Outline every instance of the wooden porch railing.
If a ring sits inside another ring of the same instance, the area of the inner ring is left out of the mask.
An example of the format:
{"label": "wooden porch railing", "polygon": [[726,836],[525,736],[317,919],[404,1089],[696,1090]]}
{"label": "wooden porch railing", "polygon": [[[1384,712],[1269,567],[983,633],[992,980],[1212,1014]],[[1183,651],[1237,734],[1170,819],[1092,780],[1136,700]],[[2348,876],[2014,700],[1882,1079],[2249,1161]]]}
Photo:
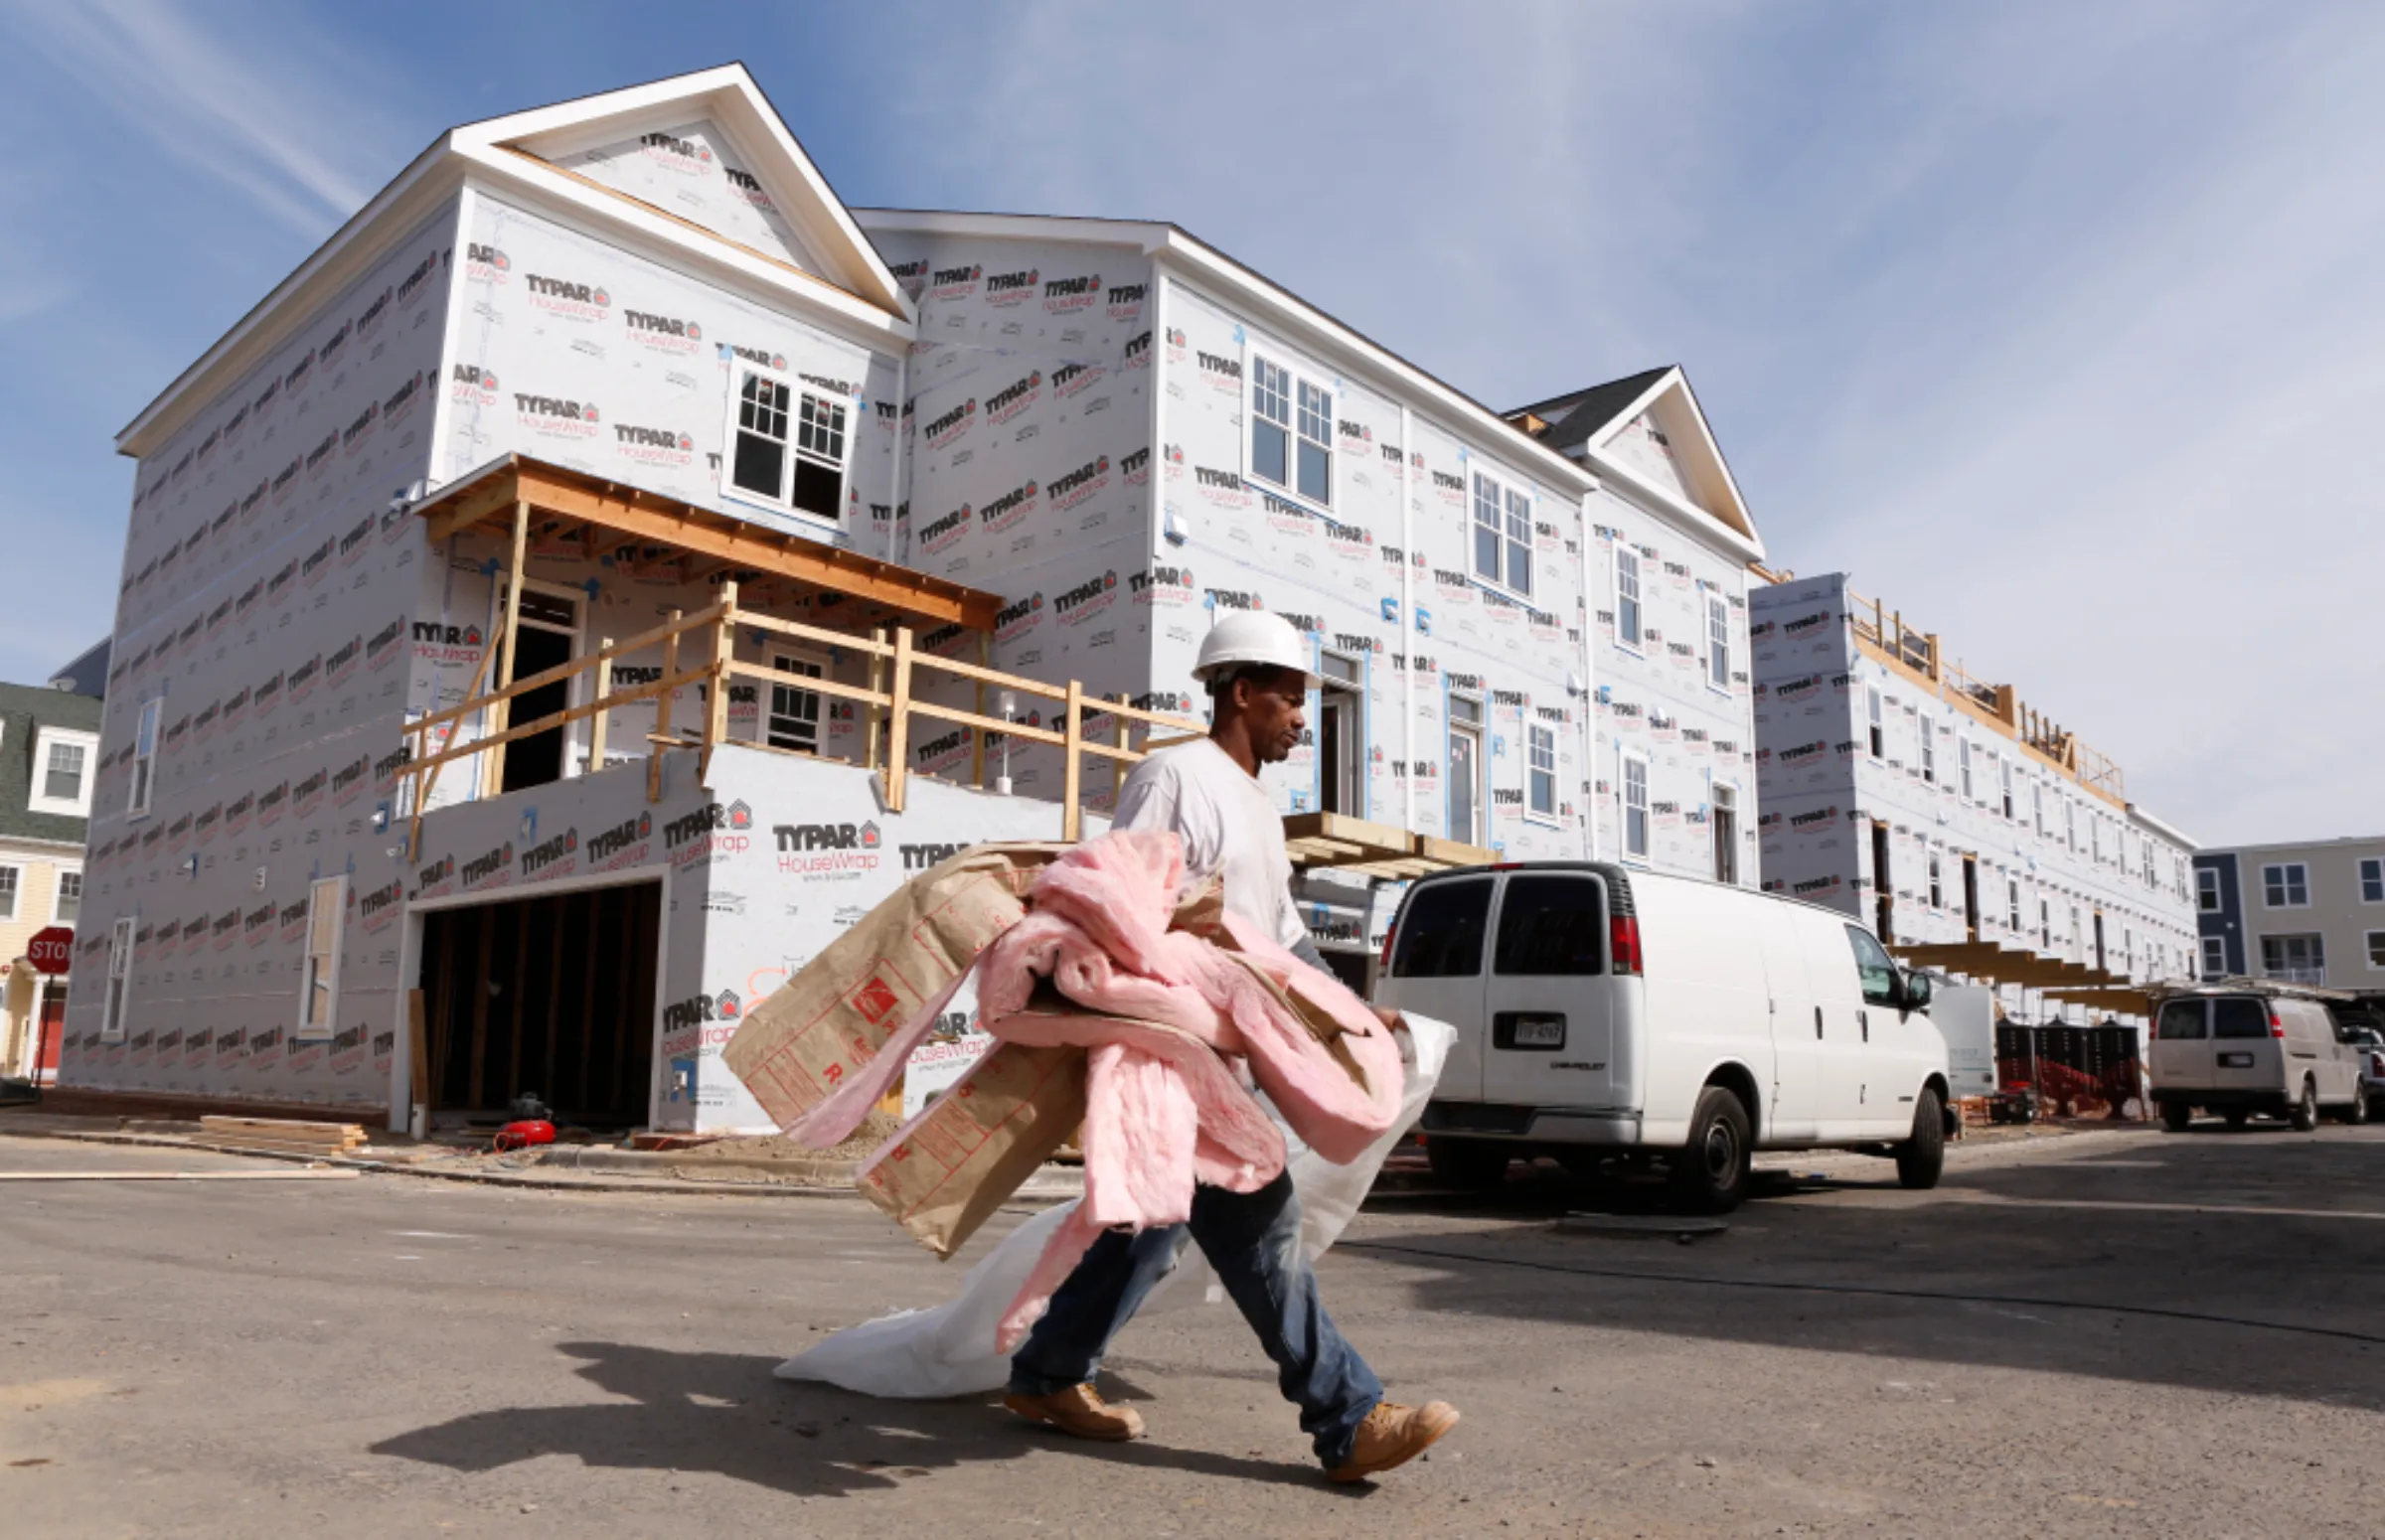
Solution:
{"label": "wooden porch railing", "polygon": [[[656,728],[647,738],[647,797],[661,800],[663,755],[676,748],[697,750],[699,784],[709,785],[713,752],[720,743],[806,758],[816,755],[728,737],[729,684],[738,679],[861,703],[869,714],[862,767],[881,773],[886,809],[897,814],[904,808],[912,719],[923,717],[976,729],[969,781],[983,787],[986,733],[1062,749],[1062,839],[1080,839],[1084,754],[1110,761],[1113,792],[1129,766],[1156,749],[1207,731],[1198,721],[1133,706],[1122,697],[1090,697],[1077,680],[1056,685],[919,651],[909,627],[861,637],[738,608],[736,581],[728,580],[716,603],[621,642],[601,640],[598,650],[406,724],[410,758],[403,772],[411,787],[408,859],[419,859],[422,816],[444,765],[478,758],[483,796],[502,788],[506,745],[590,717],[589,772],[604,769],[607,713],[635,702],[658,698]],[[740,626],[860,654],[869,659],[869,685],[791,675],[733,658],[733,637]],[[594,675],[589,699],[525,724],[507,719],[514,697],[582,675]],[[989,688],[1060,702],[1057,729],[1010,721],[985,709]],[[617,658],[660,645],[664,657],[660,679],[622,690],[612,689],[611,666]],[[975,684],[975,710],[917,698],[918,675],[923,669]],[[701,720],[689,734],[674,731],[671,694],[690,683],[708,687]],[[493,730],[465,744],[448,746],[460,722],[487,712]],[[1082,730],[1088,712],[1110,712],[1115,725],[1112,742],[1095,741]],[[486,650],[466,693],[479,690],[503,634]],[[707,662],[684,668],[680,659],[692,642]],[[1142,749],[1131,746],[1136,723],[1146,731]]]}

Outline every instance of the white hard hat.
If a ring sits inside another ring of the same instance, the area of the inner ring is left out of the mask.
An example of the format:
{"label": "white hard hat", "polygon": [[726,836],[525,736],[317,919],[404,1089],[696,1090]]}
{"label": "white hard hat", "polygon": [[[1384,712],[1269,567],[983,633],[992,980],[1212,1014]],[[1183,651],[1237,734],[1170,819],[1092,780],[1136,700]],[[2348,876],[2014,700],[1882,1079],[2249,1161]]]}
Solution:
{"label": "white hard hat", "polygon": [[1202,639],[1192,673],[1195,680],[1206,683],[1214,677],[1241,667],[1271,667],[1297,672],[1313,683],[1320,679],[1312,665],[1311,650],[1299,631],[1280,616],[1262,611],[1236,611],[1216,622]]}

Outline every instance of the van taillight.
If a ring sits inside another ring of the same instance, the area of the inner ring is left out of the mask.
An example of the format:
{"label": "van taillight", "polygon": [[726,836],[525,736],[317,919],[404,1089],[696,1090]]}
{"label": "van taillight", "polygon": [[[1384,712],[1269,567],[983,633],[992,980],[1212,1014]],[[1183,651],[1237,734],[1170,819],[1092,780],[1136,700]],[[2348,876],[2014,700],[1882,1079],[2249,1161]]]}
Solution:
{"label": "van taillight", "polygon": [[2285,1038],[2285,1034],[2282,1018],[2274,1007],[2270,1007],[2267,1012],[2269,1026],[2272,1038]]}
{"label": "van taillight", "polygon": [[1396,932],[1397,920],[1395,915],[1393,926],[1387,928],[1379,960],[1379,969],[1382,974],[1388,975],[1391,965]]}
{"label": "van taillight", "polygon": [[2385,1053],[2372,1053],[2370,1057],[2372,1074],[2385,1079]]}
{"label": "van taillight", "polygon": [[1642,975],[1643,959],[1639,926],[1635,916],[1620,916],[1611,918],[1611,971],[1617,975]]}

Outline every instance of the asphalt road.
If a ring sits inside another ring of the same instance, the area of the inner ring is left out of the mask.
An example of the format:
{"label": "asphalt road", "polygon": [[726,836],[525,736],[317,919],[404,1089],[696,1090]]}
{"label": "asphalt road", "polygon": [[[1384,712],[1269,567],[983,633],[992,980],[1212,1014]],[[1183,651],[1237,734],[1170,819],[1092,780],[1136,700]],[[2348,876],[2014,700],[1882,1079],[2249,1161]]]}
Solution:
{"label": "asphalt road", "polygon": [[[2363,1478],[2385,1442],[2385,1130],[2083,1137],[1961,1153],[1938,1193],[1904,1194],[1876,1160],[1806,1161],[1851,1178],[1823,1188],[1781,1186],[1700,1243],[1562,1232],[1550,1218],[1581,1195],[1523,1182],[1496,1205],[1420,1197],[1378,1200],[1321,1267],[1330,1307],[1397,1395],[1454,1400],[1467,1420],[1429,1460],[1354,1490],[1321,1486],[1269,1369],[1230,1307],[1154,1317],[1122,1338],[1111,1394],[1140,1400],[1154,1437],[1133,1446],[1083,1446],[1026,1429],[993,1403],[890,1404],[771,1379],[773,1363],[823,1330],[939,1297],[956,1281],[858,1200],[511,1192],[402,1177],[203,1183],[0,1182],[0,1531],[10,1536],[937,1535],[2369,1535],[2385,1530],[2385,1504]],[[0,1137],[0,1170],[258,1169],[254,1160]]]}

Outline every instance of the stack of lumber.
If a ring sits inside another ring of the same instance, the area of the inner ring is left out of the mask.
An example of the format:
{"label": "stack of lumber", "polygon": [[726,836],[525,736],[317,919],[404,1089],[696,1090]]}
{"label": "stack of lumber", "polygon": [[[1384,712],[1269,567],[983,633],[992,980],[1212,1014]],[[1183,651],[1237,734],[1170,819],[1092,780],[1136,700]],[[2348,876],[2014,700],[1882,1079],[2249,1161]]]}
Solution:
{"label": "stack of lumber", "polygon": [[201,1118],[201,1141],[208,1144],[279,1153],[322,1155],[340,1155],[368,1144],[367,1135],[360,1125],[271,1119],[208,1116]]}

